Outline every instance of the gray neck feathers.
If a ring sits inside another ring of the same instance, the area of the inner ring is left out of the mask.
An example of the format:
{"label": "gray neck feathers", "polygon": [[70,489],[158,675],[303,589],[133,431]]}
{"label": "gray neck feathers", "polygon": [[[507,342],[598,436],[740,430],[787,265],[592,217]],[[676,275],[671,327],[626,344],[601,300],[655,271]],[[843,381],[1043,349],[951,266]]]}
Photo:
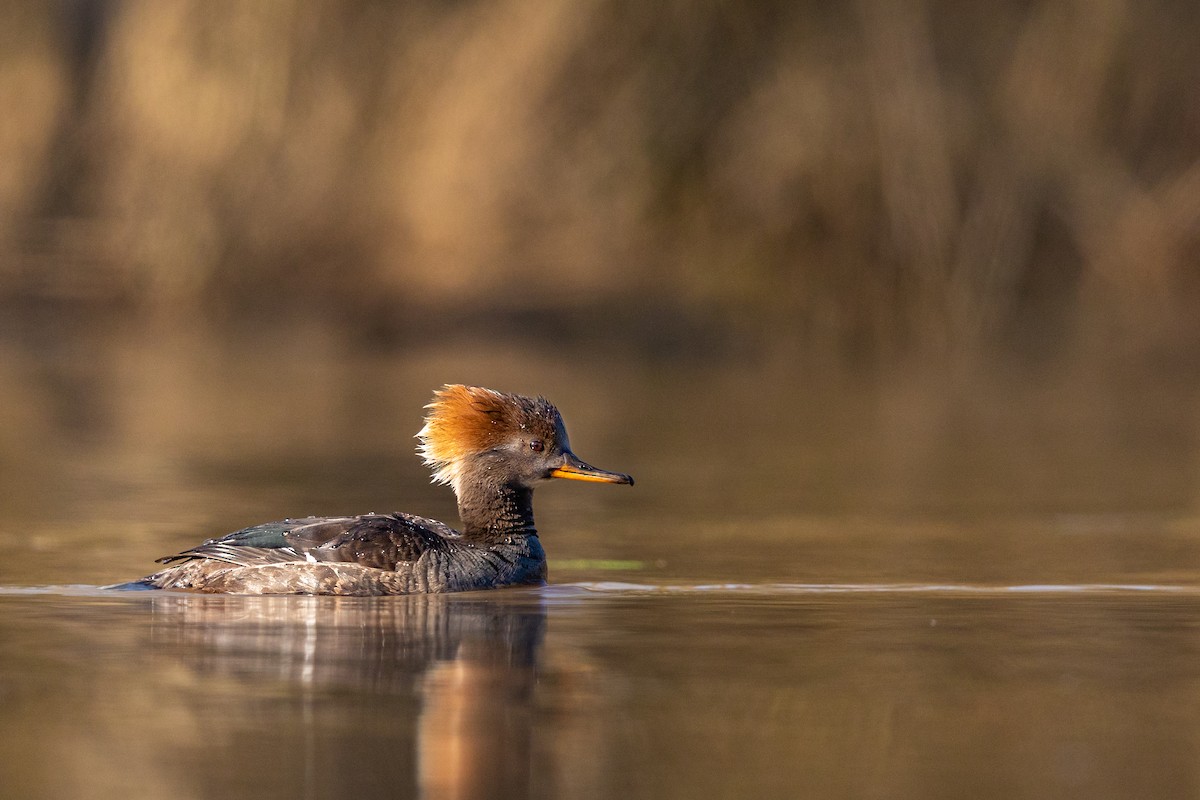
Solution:
{"label": "gray neck feathers", "polygon": [[536,534],[532,506],[532,489],[524,486],[515,486],[499,477],[491,477],[485,470],[476,470],[474,475],[469,472],[463,476],[458,493],[458,505],[464,536],[483,542],[499,542],[514,536]]}

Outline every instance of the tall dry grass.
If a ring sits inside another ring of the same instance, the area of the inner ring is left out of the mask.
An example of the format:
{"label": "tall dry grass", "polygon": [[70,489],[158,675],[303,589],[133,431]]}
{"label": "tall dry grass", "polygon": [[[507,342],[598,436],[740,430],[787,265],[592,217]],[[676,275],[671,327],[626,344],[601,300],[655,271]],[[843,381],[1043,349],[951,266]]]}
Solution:
{"label": "tall dry grass", "polygon": [[1059,0],[1002,4],[869,0],[852,3],[618,3],[610,0],[395,4],[341,1],[76,0],[55,5],[6,2],[0,32],[0,293],[10,309],[35,300],[75,305],[103,302],[186,314],[306,311],[344,323],[403,326],[417,314],[628,308],[653,320],[661,314],[845,352],[973,352],[1005,345],[1041,352],[1088,341],[1098,348],[1196,348],[1200,337],[1200,21],[1185,1]]}

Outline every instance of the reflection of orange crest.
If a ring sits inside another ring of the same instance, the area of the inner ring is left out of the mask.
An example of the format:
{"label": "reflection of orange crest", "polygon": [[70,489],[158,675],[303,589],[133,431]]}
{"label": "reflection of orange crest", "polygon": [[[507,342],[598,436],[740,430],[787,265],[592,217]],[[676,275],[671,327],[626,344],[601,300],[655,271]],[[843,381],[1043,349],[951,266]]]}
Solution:
{"label": "reflection of orange crest", "polygon": [[529,436],[553,442],[560,424],[558,410],[543,398],[532,398],[502,393],[491,389],[454,384],[445,386],[435,393],[433,401],[425,407],[429,410],[424,426],[417,435],[420,441],[419,452],[427,465],[434,470],[433,481],[457,486],[463,459],[472,454],[485,452],[526,430]]}

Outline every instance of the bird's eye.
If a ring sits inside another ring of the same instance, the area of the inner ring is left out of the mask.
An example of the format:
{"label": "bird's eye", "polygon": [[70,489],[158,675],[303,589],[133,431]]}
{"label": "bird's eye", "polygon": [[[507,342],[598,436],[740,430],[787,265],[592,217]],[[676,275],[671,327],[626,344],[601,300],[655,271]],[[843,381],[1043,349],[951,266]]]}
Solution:
{"label": "bird's eye", "polygon": [[540,440],[534,439],[529,442],[529,446],[532,451],[541,453],[544,449],[544,443]]}

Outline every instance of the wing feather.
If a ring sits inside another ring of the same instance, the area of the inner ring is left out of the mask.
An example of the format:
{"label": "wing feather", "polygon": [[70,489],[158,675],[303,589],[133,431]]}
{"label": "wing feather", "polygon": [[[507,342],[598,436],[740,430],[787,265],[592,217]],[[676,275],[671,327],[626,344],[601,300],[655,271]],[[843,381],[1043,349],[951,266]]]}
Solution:
{"label": "wing feather", "polygon": [[442,523],[408,514],[368,514],[350,517],[288,519],[246,528],[161,559],[159,563],[206,559],[244,566],[299,562],[327,562],[350,563],[392,571],[398,563],[414,561],[430,549],[446,549],[460,534]]}

